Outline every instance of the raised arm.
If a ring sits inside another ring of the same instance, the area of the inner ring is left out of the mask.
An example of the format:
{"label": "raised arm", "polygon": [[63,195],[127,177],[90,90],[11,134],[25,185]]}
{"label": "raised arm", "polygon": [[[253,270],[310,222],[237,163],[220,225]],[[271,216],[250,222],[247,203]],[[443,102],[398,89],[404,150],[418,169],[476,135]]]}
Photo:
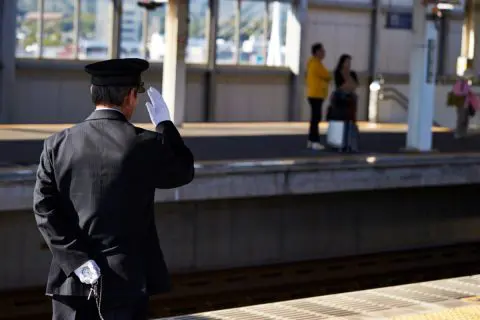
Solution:
{"label": "raised arm", "polygon": [[150,179],[155,188],[167,189],[179,187],[190,183],[194,177],[194,158],[189,148],[185,145],[183,140],[175,126],[170,119],[168,108],[161,94],[155,88],[149,88],[147,92],[151,101],[146,104],[152,122],[156,127],[157,136],[149,144],[149,154],[151,154],[151,161],[152,173]]}
{"label": "raised arm", "polygon": [[40,161],[37,172],[33,198],[33,209],[35,216],[37,226],[52,253],[54,261],[58,264],[66,275],[69,276],[78,268],[89,260],[88,248],[82,240],[81,231],[75,219],[66,215],[62,208],[60,197],[56,184],[51,156],[46,143],[41,154]]}
{"label": "raised arm", "polygon": [[189,149],[185,144],[174,124],[170,121],[163,121],[157,125],[156,130],[161,136],[161,139],[156,139],[155,143],[152,147],[153,160],[152,167],[154,168],[152,176],[154,188],[167,189],[180,187],[189,183],[193,180],[195,172],[194,165],[194,159],[193,155]]}

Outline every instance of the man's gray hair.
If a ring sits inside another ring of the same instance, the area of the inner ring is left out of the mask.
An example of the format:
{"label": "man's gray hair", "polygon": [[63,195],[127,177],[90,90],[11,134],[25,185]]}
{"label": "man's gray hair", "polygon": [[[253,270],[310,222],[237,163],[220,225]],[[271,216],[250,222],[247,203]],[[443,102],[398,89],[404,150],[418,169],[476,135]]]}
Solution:
{"label": "man's gray hair", "polygon": [[121,106],[131,90],[136,89],[132,87],[120,87],[104,86],[100,86],[92,85],[91,89],[91,93],[92,101],[95,105],[108,105]]}

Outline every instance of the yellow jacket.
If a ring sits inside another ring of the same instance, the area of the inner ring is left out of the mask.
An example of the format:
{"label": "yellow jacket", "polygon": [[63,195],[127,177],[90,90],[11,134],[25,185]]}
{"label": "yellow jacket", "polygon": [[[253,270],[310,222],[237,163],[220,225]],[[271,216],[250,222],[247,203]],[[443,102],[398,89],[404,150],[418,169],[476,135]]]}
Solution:
{"label": "yellow jacket", "polygon": [[321,98],[325,99],[328,95],[328,88],[331,77],[330,73],[325,67],[321,61],[311,56],[307,63],[306,78],[307,93],[307,97],[316,98]]}

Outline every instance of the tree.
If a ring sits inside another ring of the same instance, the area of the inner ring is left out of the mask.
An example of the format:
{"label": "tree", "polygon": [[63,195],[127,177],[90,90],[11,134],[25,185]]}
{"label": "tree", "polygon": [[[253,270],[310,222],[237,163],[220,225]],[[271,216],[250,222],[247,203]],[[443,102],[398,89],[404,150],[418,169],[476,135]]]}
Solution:
{"label": "tree", "polygon": [[[57,46],[62,45],[62,33],[73,31],[73,16],[68,16],[61,20],[56,20],[44,21],[43,40],[43,46]],[[24,47],[38,42],[37,35],[38,29],[36,20],[29,20],[27,21],[23,21],[20,25],[21,30],[26,34],[26,38],[24,41]],[[85,38],[95,32],[95,15],[90,13],[82,13],[80,20],[80,36]]]}
{"label": "tree", "polygon": [[189,37],[199,37],[197,38],[205,37],[206,19],[204,14],[203,18],[202,16],[191,13],[190,15],[189,26]]}
{"label": "tree", "polygon": [[[81,37],[87,37],[91,34],[94,33],[95,29],[96,18],[94,14],[88,13],[82,13],[80,19],[80,33]],[[69,32],[73,31],[74,22],[74,18],[73,16],[69,16],[64,19],[63,20],[61,24],[61,31],[64,32]]]}

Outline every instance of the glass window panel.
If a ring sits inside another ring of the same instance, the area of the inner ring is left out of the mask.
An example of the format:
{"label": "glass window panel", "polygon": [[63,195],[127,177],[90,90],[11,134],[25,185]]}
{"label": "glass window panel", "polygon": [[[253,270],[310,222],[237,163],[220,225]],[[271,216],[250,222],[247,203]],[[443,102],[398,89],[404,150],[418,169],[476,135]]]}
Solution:
{"label": "glass window panel", "polygon": [[[167,5],[166,3],[162,6],[158,7],[154,10],[148,12],[148,19],[147,30],[143,30],[144,27],[143,22],[146,17],[144,9],[142,9],[143,18],[142,19],[142,43],[140,47],[141,48],[142,56],[152,62],[162,62],[165,54],[165,17],[167,10],[168,3]],[[145,39],[143,36],[143,31],[146,31],[147,38]]]}
{"label": "glass window panel", "polygon": [[157,8],[153,11],[149,11],[148,16],[148,23],[146,51],[146,56],[150,61],[155,62],[163,62],[163,58],[165,53],[165,22],[166,12],[168,4],[164,4],[163,6]]}
{"label": "glass window panel", "polygon": [[208,7],[209,5],[208,0],[190,0],[189,5],[189,28],[186,58],[186,62],[190,63],[205,64],[208,58],[208,48],[206,32],[207,30],[207,16],[209,13]]}
{"label": "glass window panel", "polygon": [[235,46],[234,40],[236,19],[235,15],[237,3],[237,1],[233,0],[219,0],[218,27],[217,31],[216,48],[216,62],[219,64],[235,64],[235,58],[234,54]]}
{"label": "glass window panel", "polygon": [[110,20],[110,0],[81,0],[80,5],[81,11],[79,27],[78,59],[87,60],[99,60],[108,59],[108,56],[110,36],[113,29]]}
{"label": "glass window panel", "polygon": [[273,2],[269,4],[269,33],[267,46],[267,59],[266,64],[269,66],[285,66],[286,64],[285,54],[286,34],[287,16],[291,6],[289,3],[277,2]]}
{"label": "glass window panel", "polygon": [[34,58],[38,56],[39,50],[37,35],[37,23],[39,15],[38,8],[38,0],[17,0],[16,35],[16,56],[23,58]]}
{"label": "glass window panel", "polygon": [[123,0],[122,15],[120,30],[121,28],[120,37],[120,45],[121,47],[120,58],[146,58],[146,49],[143,44],[143,23],[146,13],[145,9],[139,6],[138,5],[136,0]]}
{"label": "glass window panel", "polygon": [[72,48],[73,38],[74,1],[74,0],[44,0],[43,26],[42,53],[42,58],[53,59],[69,59],[73,58],[73,52]]}
{"label": "glass window panel", "polygon": [[241,1],[240,30],[240,51],[239,64],[259,65],[264,65],[264,53],[265,42],[264,24],[266,12],[266,4],[262,1]]}

